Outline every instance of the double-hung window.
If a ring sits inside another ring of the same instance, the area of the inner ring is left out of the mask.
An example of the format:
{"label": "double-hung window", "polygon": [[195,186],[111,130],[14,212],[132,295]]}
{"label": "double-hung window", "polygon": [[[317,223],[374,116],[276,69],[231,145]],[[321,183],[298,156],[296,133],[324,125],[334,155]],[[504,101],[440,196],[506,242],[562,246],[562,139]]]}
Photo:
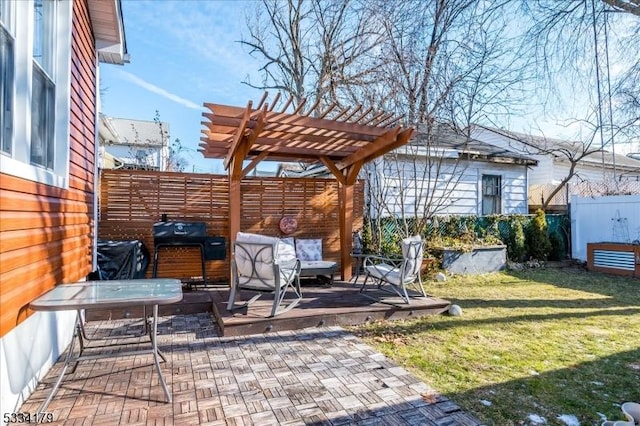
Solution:
{"label": "double-hung window", "polygon": [[55,9],[56,3],[53,1],[35,0],[34,4],[33,47],[32,45],[33,59],[32,88],[31,105],[31,135],[30,158],[31,163],[49,169],[53,169],[54,155],[55,85],[53,78],[55,70],[53,66],[55,46],[54,42],[55,16]]}
{"label": "double-hung window", "polygon": [[0,172],[51,185],[62,187],[68,186],[69,159],[71,55],[71,30],[72,2],[65,0],[0,0]]}
{"label": "double-hung window", "polygon": [[501,214],[501,176],[497,175],[482,175],[482,215]]}
{"label": "double-hung window", "polygon": [[14,53],[14,37],[11,32],[12,18],[8,0],[0,0],[0,151],[10,155],[12,150],[13,114],[14,70],[15,66]]}

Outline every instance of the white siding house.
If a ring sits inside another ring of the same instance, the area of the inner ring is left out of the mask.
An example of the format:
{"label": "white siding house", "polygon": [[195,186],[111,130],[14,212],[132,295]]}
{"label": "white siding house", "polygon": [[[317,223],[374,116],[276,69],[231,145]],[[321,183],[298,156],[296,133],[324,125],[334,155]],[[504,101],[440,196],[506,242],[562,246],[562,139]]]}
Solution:
{"label": "white siding house", "polygon": [[561,151],[571,152],[575,159],[581,152],[591,152],[579,161],[576,168],[577,174],[576,178],[585,181],[601,182],[614,179],[614,171],[616,180],[640,180],[640,161],[624,155],[601,152],[598,147],[586,147],[580,142],[563,140],[529,135],[475,125],[471,129],[471,137],[498,147],[502,147],[537,159],[539,164],[531,169],[529,185],[555,183],[560,183],[569,171],[570,163]]}
{"label": "white siding house", "polygon": [[529,205],[538,206],[570,173],[572,162],[578,160],[575,165],[574,175],[563,190],[553,198],[551,205],[566,208],[567,201],[571,195],[591,196],[612,193],[632,193],[640,187],[640,161],[627,156],[602,151],[596,146],[587,147],[580,142],[562,140],[535,136],[475,125],[470,128],[470,135],[475,139],[529,156],[537,160],[538,164],[529,171]]}
{"label": "white siding house", "polygon": [[368,193],[370,213],[371,217],[392,216],[408,216],[427,217],[437,215],[528,214],[527,195],[528,168],[535,165],[536,161],[526,156],[457,134],[449,129],[441,129],[430,144],[425,144],[421,133],[408,145],[398,149],[375,162],[365,165],[364,170]]}
{"label": "white siding house", "polygon": [[163,171],[167,170],[169,154],[169,124],[165,122],[114,118],[101,115],[99,125],[100,161],[101,168],[108,168],[112,167],[136,169],[158,170]]}

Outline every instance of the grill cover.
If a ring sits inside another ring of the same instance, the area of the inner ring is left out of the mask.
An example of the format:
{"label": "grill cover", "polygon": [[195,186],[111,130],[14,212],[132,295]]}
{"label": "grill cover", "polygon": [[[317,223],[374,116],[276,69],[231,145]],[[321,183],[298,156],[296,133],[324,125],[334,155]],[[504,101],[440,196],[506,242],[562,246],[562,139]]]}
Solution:
{"label": "grill cover", "polygon": [[145,277],[146,271],[149,264],[149,254],[146,248],[140,240],[124,241],[98,240],[97,249],[98,277],[92,279],[108,280],[125,279],[141,279]]}
{"label": "grill cover", "polygon": [[203,222],[186,222],[170,221],[168,222],[158,222],[153,225],[154,244],[176,245],[189,244],[204,244],[206,236],[206,224]]}

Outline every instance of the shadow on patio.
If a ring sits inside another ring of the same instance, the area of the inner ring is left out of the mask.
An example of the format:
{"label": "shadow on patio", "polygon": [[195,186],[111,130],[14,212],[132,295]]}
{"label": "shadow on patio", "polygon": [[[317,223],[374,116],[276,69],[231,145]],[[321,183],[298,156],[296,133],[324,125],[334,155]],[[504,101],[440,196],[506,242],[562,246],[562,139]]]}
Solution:
{"label": "shadow on patio", "polygon": [[[158,342],[168,361],[162,365],[174,402],[165,404],[162,389],[153,370],[151,355],[81,362],[74,374],[68,376],[48,409],[56,422],[79,422],[91,424],[308,424],[416,424],[435,425],[450,424],[477,425],[479,421],[463,411],[453,402],[442,396],[351,334],[338,327],[327,327],[240,337],[219,337],[214,319],[207,313],[167,316],[160,318]],[[22,407],[20,412],[34,412],[45,397],[61,366],[59,361]],[[115,324],[97,320],[88,324],[92,332],[106,333],[115,325],[119,333],[125,332],[132,320],[117,320]],[[139,327],[139,321],[133,321],[133,328]]]}

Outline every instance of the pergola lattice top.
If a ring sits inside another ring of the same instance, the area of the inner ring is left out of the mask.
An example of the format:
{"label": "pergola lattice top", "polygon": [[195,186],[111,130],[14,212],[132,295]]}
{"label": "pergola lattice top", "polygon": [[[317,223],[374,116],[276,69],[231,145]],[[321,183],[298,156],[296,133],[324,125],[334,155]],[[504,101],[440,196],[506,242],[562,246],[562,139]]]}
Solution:
{"label": "pergola lattice top", "polygon": [[360,165],[407,143],[413,133],[413,128],[404,129],[398,123],[401,117],[369,108],[365,109],[360,105],[354,108],[337,109],[335,104],[321,111],[317,103],[303,113],[304,100],[291,112],[285,112],[292,104],[291,97],[278,111],[274,110],[280,98],[277,94],[270,107],[266,100],[269,94],[265,93],[255,109],[251,100],[245,108],[208,103],[203,104],[212,112],[203,112],[204,117],[200,151],[207,158],[224,158],[225,169],[229,167],[233,159],[251,160],[254,165],[263,160],[283,161],[322,162],[335,174],[355,165],[358,169]]}
{"label": "pergola lattice top", "polygon": [[[286,161],[298,161],[310,163],[322,162],[338,180],[339,210],[339,223],[341,247],[341,276],[348,281],[351,273],[351,241],[353,218],[353,188],[363,164],[407,143],[413,134],[413,128],[404,129],[399,124],[400,118],[388,113],[374,111],[372,107],[364,110],[359,106],[337,110],[334,104],[321,111],[317,103],[303,113],[305,102],[301,102],[292,112],[286,112],[292,104],[292,97],[277,112],[274,107],[278,104],[279,93],[270,105],[266,101],[269,94],[265,93],[255,109],[250,100],[245,108],[207,103],[203,104],[212,112],[204,112],[203,133],[199,150],[206,158],[224,158],[224,166],[229,172],[229,242],[234,241],[237,234],[241,229],[241,180],[263,160]],[[251,160],[250,164],[244,166],[244,160]]]}

